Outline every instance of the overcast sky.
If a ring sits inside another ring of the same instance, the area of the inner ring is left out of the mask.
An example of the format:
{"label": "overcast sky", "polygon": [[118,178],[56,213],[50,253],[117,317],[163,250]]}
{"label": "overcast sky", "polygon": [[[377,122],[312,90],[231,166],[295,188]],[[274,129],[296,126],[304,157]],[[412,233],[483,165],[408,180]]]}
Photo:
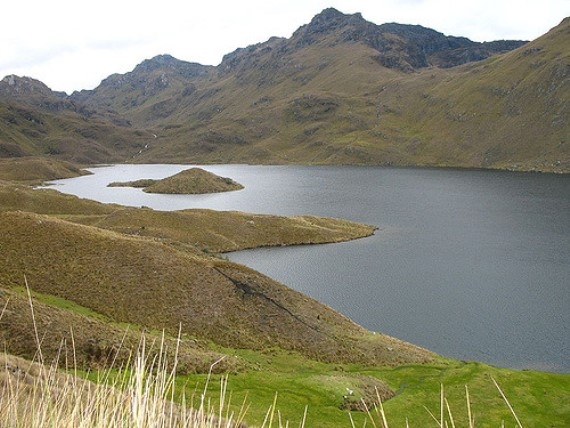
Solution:
{"label": "overcast sky", "polygon": [[139,62],[160,54],[170,54],[179,59],[209,65],[218,65],[224,55],[238,48],[265,41],[272,36],[290,37],[295,30],[327,7],[334,7],[344,13],[361,12],[366,20],[379,24],[390,22],[422,25],[449,35],[464,36],[476,41],[507,39],[535,40],[570,14],[570,0],[286,0],[244,0],[240,1],[200,0],[160,0],[155,2],[123,0],[27,0],[23,2],[14,1],[1,5],[2,23],[0,27],[0,78],[12,74],[37,78],[54,90],[69,92],[96,87],[109,74],[130,72]]}

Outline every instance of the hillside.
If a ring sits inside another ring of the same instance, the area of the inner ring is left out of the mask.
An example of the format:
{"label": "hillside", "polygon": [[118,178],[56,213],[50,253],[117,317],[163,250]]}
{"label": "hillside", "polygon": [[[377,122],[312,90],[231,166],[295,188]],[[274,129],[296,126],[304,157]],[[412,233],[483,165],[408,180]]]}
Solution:
{"label": "hillside", "polygon": [[[141,329],[133,325],[129,329],[94,311],[68,300],[47,294],[33,293],[33,312],[23,286],[10,289],[2,285],[0,289],[0,307],[4,308],[0,336],[3,346],[12,354],[32,360],[38,360],[36,341],[34,335],[34,322],[42,338],[41,348],[43,357],[48,364],[60,356],[60,364],[64,365],[67,359],[73,358],[77,368],[88,369],[106,368],[112,364],[122,365],[129,361],[132,351],[137,348],[141,339]],[[211,351],[206,341],[185,340],[178,343],[179,373],[202,373],[208,371],[212,362],[217,360],[224,354]],[[217,366],[216,371],[226,372],[232,370],[238,371],[247,369],[247,364],[240,360],[228,359]],[[158,352],[159,334],[147,334],[149,342],[156,341],[153,349],[149,347],[149,351]],[[176,347],[174,340],[167,339],[168,355],[173,360]]]}
{"label": "hillside", "polygon": [[[246,421],[253,426],[261,426],[278,392],[277,410],[280,418],[298,426],[308,405],[307,427],[348,427],[350,418],[363,427],[369,415],[360,411],[361,397],[368,407],[378,402],[377,387],[391,424],[405,420],[417,427],[426,423],[426,410],[438,414],[441,385],[445,385],[445,396],[456,423],[467,426],[465,395],[467,384],[476,426],[494,426],[514,419],[489,379],[497,379],[522,421],[529,426],[564,426],[570,412],[568,405],[568,375],[530,371],[513,371],[470,362],[449,360],[385,335],[367,332],[336,312],[253,271],[205,253],[188,239],[206,224],[213,233],[234,240],[248,230],[266,231],[255,239],[258,244],[299,222],[301,238],[333,227],[336,222],[313,218],[293,219],[246,215],[241,213],[212,213],[206,210],[168,213],[102,204],[48,190],[35,190],[14,184],[0,182],[0,336],[5,350],[37,361],[36,337],[40,339],[43,358],[50,363],[57,355],[62,367],[93,370],[90,378],[99,382],[116,379],[96,370],[110,365],[129,370],[131,351],[143,333],[149,345],[145,352],[150,365],[161,348],[161,329],[166,329],[166,356],[171,364],[175,348],[179,349],[175,386],[190,398],[204,389],[214,405],[222,399],[220,389],[229,373],[229,395],[233,397],[227,411],[239,412],[243,401],[247,407]],[[30,387],[37,372],[28,361],[1,354],[0,359],[7,364],[0,372],[0,385],[22,385],[24,393],[37,391]],[[53,389],[44,385],[37,396],[48,400],[49,409],[53,409],[52,397],[61,398],[60,382]],[[340,221],[338,225],[350,232],[357,225]],[[31,286],[32,313],[24,284]],[[173,339],[181,321],[181,340]],[[51,379],[58,379],[56,372],[45,368]],[[209,389],[204,387],[205,379],[212,381]],[[235,348],[223,347],[219,344],[234,344]],[[9,413],[7,419],[12,421],[16,413]],[[75,394],[70,403],[79,404]]]}
{"label": "hillside", "polygon": [[114,113],[94,110],[76,103],[64,94],[51,91],[45,84],[29,77],[6,76],[0,83],[0,157],[47,156],[55,156],[81,164],[86,164],[122,161],[132,153],[142,149],[151,136],[143,131],[134,129],[127,120]]}
{"label": "hillside", "polygon": [[[126,208],[83,200],[49,190],[35,190],[6,183],[0,187],[0,246],[3,256],[0,260],[0,288],[21,291],[26,280],[34,293],[66,301],[97,314],[113,324],[128,323],[157,331],[164,330],[175,335],[180,325],[184,335],[230,347],[262,349],[275,346],[296,351],[308,357],[330,361],[357,362],[368,364],[395,364],[430,361],[432,353],[381,334],[373,335],[329,308],[250,269],[210,255],[211,251],[225,251],[267,245],[284,245],[338,241],[369,235],[375,228],[340,220],[311,217],[283,217],[203,210],[187,210],[179,212],[158,212],[148,209]],[[70,324],[79,327],[84,324],[62,316],[60,311],[49,316],[52,330],[66,338]],[[21,327],[14,330],[2,327],[5,341],[29,353],[34,346],[30,342],[22,343]],[[110,334],[109,343],[118,335],[101,327],[91,329],[94,335]],[[11,313],[20,312],[8,305]]]}
{"label": "hillside", "polygon": [[24,274],[32,290],[72,301],[118,323],[130,323],[156,330],[164,329],[175,336],[180,324],[183,334],[232,347],[261,349],[272,346],[293,350],[314,358],[331,361],[347,361],[388,364],[428,361],[431,353],[382,335],[372,335],[329,308],[254,271],[221,259],[209,257],[179,246],[146,238],[130,236],[30,213],[11,212],[0,214],[0,242],[4,255],[0,263],[0,283],[7,288],[22,287]]}
{"label": "hillside", "polygon": [[570,131],[568,68],[570,61],[570,19],[565,19],[543,37],[529,43],[517,41],[474,42],[462,37],[447,36],[426,27],[390,23],[379,25],[364,20],[360,14],[349,15],[327,8],[287,39],[275,38],[228,53],[218,67],[204,66],[162,55],[144,61],[131,72],[109,76],[95,90],[76,92],[68,97],[41,88],[42,102],[21,88],[16,95],[13,87],[40,86],[9,75],[0,84],[0,113],[7,120],[0,122],[0,145],[5,156],[49,153],[82,162],[104,161],[205,163],[214,162],[362,164],[472,167],[569,172],[570,158],[567,139]]}
{"label": "hillside", "polygon": [[0,180],[12,181],[30,184],[41,184],[43,181],[76,177],[87,174],[88,172],[79,168],[75,164],[52,157],[40,156],[28,156],[24,157],[0,158]]}

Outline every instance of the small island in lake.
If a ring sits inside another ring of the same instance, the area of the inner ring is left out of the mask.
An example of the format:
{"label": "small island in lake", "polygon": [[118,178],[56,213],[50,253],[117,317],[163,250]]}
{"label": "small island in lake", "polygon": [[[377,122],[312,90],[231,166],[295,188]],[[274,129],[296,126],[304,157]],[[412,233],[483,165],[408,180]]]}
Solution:
{"label": "small island in lake", "polygon": [[160,180],[148,179],[143,179],[126,182],[114,182],[109,184],[108,187],[132,187],[143,188],[144,192],[151,193],[174,194],[202,194],[224,192],[239,190],[243,189],[243,186],[229,178],[217,176],[217,175],[199,168],[194,167],[180,172],[172,176]]}

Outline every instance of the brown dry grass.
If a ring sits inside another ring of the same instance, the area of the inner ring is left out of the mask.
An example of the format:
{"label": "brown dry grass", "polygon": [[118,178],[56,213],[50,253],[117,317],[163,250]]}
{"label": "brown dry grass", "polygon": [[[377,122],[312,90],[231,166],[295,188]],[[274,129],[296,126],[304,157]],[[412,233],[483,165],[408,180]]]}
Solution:
{"label": "brown dry grass", "polygon": [[[0,352],[0,426],[4,428],[37,427],[53,426],[60,427],[118,427],[219,428],[246,427],[243,422],[244,412],[236,414],[229,410],[229,401],[222,401],[218,408],[211,406],[204,392],[195,402],[193,397],[180,396],[178,404],[174,402],[175,394],[175,372],[176,362],[168,359],[166,354],[161,354],[156,357],[148,354],[144,337],[128,364],[100,372],[96,383],[81,378],[77,373],[67,374],[57,370],[57,360],[52,364],[33,362]],[[185,402],[188,398],[192,397],[191,403]],[[221,393],[225,393],[225,383]]]}
{"label": "brown dry grass", "polygon": [[0,180],[5,180],[40,184],[42,181],[76,177],[87,173],[71,163],[51,157],[18,157],[16,158],[0,158]]}
{"label": "brown dry grass", "polygon": [[289,217],[196,209],[167,212],[141,208],[129,208],[117,205],[99,203],[63,194],[50,189],[35,191],[27,187],[0,182],[0,211],[27,211],[55,216],[77,223],[94,226],[130,235],[143,236],[171,243],[178,242],[200,251],[218,253],[265,246],[272,246],[327,243],[345,241],[368,236],[374,233],[375,227],[339,219],[310,216]]}
{"label": "brown dry grass", "polygon": [[56,214],[63,215],[97,215],[110,213],[115,210],[121,208],[117,205],[109,205],[79,198],[75,196],[63,194],[51,189],[34,190],[27,186],[14,184],[13,182],[0,182],[0,211],[14,211],[19,210],[52,215]]}
{"label": "brown dry grass", "polygon": [[428,361],[433,356],[427,351],[382,335],[374,336],[333,310],[254,271],[233,263],[195,253],[170,244],[142,237],[131,237],[94,227],[78,225],[62,220],[25,212],[0,213],[0,246],[3,256],[0,260],[0,284],[10,288],[21,286],[22,276],[26,275],[32,290],[70,300],[105,316],[116,322],[127,322],[174,334],[181,323],[183,333],[233,347],[261,348],[275,346],[297,351],[307,356],[329,361],[350,361],[374,364],[393,364]]}
{"label": "brown dry grass", "polygon": [[[0,320],[0,340],[4,347],[12,353],[30,360],[36,360],[38,350],[34,335],[36,330],[41,341],[42,355],[46,362],[57,361],[61,366],[88,369],[99,369],[113,366],[123,366],[129,362],[132,350],[137,348],[142,334],[140,327],[136,325],[127,326],[118,324],[106,317],[71,302],[36,293],[32,294],[33,314],[30,310],[30,303],[23,288],[10,289],[0,288],[0,307],[5,309]],[[177,366],[178,373],[207,373],[212,363],[220,358],[222,354],[210,351],[208,343],[185,335],[178,340],[168,337],[164,338],[167,350],[165,354],[170,360],[174,360],[173,350],[178,347]],[[227,358],[215,367],[221,372],[236,372],[245,368],[244,362],[236,358]],[[146,330],[145,334],[148,338],[147,354],[154,355],[159,352],[158,346],[152,346],[152,342],[159,343],[162,338],[157,334]]]}
{"label": "brown dry grass", "polygon": [[198,194],[224,192],[244,189],[242,185],[233,181],[229,178],[220,177],[208,171],[198,168],[192,168],[180,172],[172,176],[157,181],[144,189],[145,192],[150,193],[183,194]]}
{"label": "brown dry grass", "polygon": [[259,215],[233,211],[225,212],[202,209],[196,209],[167,212],[142,209],[124,208],[111,213],[95,216],[67,216],[66,219],[74,222],[96,226],[130,235],[144,236],[184,243],[203,251],[217,253],[266,246],[272,246],[327,243],[346,241],[374,234],[375,227],[339,219],[308,216],[287,217],[271,215]]}

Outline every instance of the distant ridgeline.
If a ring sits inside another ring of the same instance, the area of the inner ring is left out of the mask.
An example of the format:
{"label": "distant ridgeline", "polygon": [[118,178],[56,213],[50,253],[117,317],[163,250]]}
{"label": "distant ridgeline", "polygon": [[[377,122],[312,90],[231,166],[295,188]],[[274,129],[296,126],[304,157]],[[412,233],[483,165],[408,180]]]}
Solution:
{"label": "distant ridgeline", "polygon": [[85,90],[68,95],[53,91],[34,79],[9,76],[0,81],[0,157],[48,155],[85,164],[113,162],[212,163],[303,163],[444,166],[570,172],[570,125],[568,67],[570,60],[570,19],[566,19],[543,36],[531,42],[505,40],[480,43],[461,37],[449,36],[417,25],[387,24],[378,25],[365,20],[360,14],[346,15],[334,9],[326,9],[287,38],[274,38],[227,54],[219,66],[206,66],[163,55],[145,60],[130,72],[108,76],[95,90]]}

